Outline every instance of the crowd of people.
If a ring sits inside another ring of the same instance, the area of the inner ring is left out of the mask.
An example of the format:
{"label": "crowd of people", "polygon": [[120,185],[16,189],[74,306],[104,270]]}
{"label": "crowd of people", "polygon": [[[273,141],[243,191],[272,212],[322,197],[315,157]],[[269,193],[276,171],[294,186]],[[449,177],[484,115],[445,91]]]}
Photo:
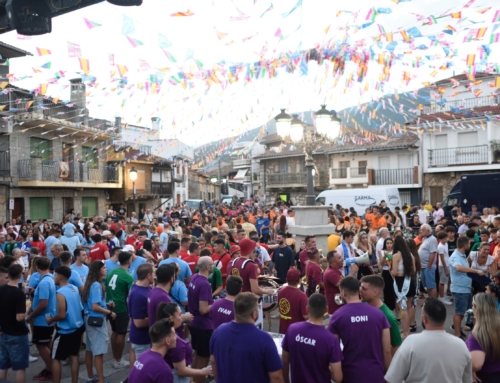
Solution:
{"label": "crowd of people", "polygon": [[[218,383],[233,382],[434,382],[438,381],[491,383],[500,381],[500,337],[492,335],[500,332],[500,232],[500,217],[492,216],[496,208],[482,210],[485,216],[461,214],[457,207],[446,217],[440,206],[405,206],[392,212],[383,200],[359,218],[354,209],[329,206],[329,223],[336,226],[329,237],[326,257],[318,248],[315,236],[308,236],[299,244],[288,229],[296,223],[293,208],[280,203],[267,207],[253,199],[228,205],[206,200],[200,210],[184,206],[128,213],[124,206],[108,207],[106,217],[84,218],[71,209],[60,224],[43,220],[33,222],[20,217],[0,225],[0,300],[4,307],[0,314],[0,378],[5,379],[9,368],[15,371],[16,382],[27,381],[25,370],[35,358],[30,355],[30,342],[34,344],[45,366],[33,380],[61,382],[62,366],[70,364],[72,383],[78,382],[79,355],[83,349],[89,383],[104,383],[104,357],[110,344],[115,369],[129,368],[128,382],[204,382],[210,376]],[[262,301],[274,301],[278,304],[271,316],[279,319],[279,333],[284,334],[280,352],[271,336],[256,325],[262,315]],[[453,336],[445,331],[446,306],[454,305]],[[130,343],[129,361],[123,358],[126,341]],[[422,306],[422,318],[416,318],[416,306]],[[425,331],[415,335],[419,326]]]}

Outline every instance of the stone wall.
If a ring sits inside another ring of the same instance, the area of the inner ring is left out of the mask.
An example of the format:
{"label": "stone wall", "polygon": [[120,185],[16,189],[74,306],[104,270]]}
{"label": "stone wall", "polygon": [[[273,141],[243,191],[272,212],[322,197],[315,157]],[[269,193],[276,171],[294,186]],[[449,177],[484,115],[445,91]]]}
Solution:
{"label": "stone wall", "polygon": [[3,223],[10,220],[9,201],[9,187],[5,185],[0,185],[0,222]]}
{"label": "stone wall", "polygon": [[434,173],[430,173],[424,174],[424,180],[423,193],[422,200],[430,199],[430,187],[443,187],[443,198],[449,195],[450,192],[457,182],[460,181],[461,176],[467,174],[475,174],[494,173],[498,173],[498,170],[491,170],[487,171],[468,171],[456,172]]}

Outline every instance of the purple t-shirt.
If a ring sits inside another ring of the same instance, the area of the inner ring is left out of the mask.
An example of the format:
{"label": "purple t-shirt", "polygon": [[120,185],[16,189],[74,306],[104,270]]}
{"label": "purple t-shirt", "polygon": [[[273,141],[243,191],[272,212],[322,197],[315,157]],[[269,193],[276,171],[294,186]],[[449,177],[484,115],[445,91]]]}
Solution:
{"label": "purple t-shirt", "polygon": [[384,329],[390,328],[390,324],[381,310],[364,303],[350,303],[343,306],[336,311],[332,316],[329,323],[328,330],[339,337],[343,345],[343,353],[344,359],[342,363],[343,379],[343,383],[356,383],[366,381],[368,376],[371,383],[384,383],[385,368],[382,349],[382,334]]}
{"label": "purple t-shirt", "polygon": [[165,360],[172,369],[174,369],[173,363],[178,363],[185,359],[186,365],[187,366],[191,365],[193,360],[193,352],[191,344],[187,341],[181,338],[182,337],[177,337],[176,342],[176,346],[174,349],[170,349],[165,356]]}
{"label": "purple t-shirt", "polygon": [[207,301],[209,306],[213,304],[213,302],[211,286],[207,278],[196,273],[191,279],[188,286],[188,310],[194,317],[193,321],[188,325],[191,327],[204,330],[212,330],[213,328],[212,321],[210,317],[210,313],[203,315],[199,312],[199,301]]}
{"label": "purple t-shirt", "polygon": [[[485,357],[485,360],[481,370],[476,373],[478,378],[485,382],[490,380],[486,378],[497,378],[500,382],[500,361],[494,359],[491,353]],[[480,351],[485,352],[485,351],[471,332],[465,343],[470,351]]]}
{"label": "purple t-shirt", "polygon": [[127,306],[130,318],[131,318],[130,325],[130,342],[137,345],[150,345],[149,327],[137,328],[134,324],[134,319],[144,319],[148,317],[148,296],[153,287],[143,287],[133,284],[130,290],[127,302]]}
{"label": "purple t-shirt", "polygon": [[225,299],[219,299],[215,301],[210,310],[210,314],[212,319],[213,325],[213,329],[216,330],[221,324],[231,322],[234,318],[234,302],[224,298]]}
{"label": "purple t-shirt", "polygon": [[267,333],[259,329],[253,324],[243,324],[232,321],[221,325],[213,334],[210,341],[210,353],[214,356],[217,370],[217,383],[234,383],[236,380],[239,383],[265,383],[269,382],[269,373],[283,369],[283,365],[276,346],[271,336]]}
{"label": "purple t-shirt", "polygon": [[147,306],[149,327],[152,327],[156,321],[157,314],[160,303],[168,303],[172,302],[171,298],[170,298],[169,294],[159,287],[155,287],[149,292],[148,299],[148,308]]}
{"label": "purple t-shirt", "polygon": [[141,354],[134,364],[130,372],[128,379],[128,383],[172,383],[174,382],[172,370],[164,360],[161,354],[158,353],[151,350],[147,350]]}
{"label": "purple t-shirt", "polygon": [[300,322],[290,325],[282,342],[282,348],[289,353],[290,363],[290,372],[294,382],[317,382],[319,383],[331,381],[331,373],[328,364],[340,362],[344,359],[340,347],[340,343],[336,336],[329,332],[322,326],[315,325],[308,322]]}

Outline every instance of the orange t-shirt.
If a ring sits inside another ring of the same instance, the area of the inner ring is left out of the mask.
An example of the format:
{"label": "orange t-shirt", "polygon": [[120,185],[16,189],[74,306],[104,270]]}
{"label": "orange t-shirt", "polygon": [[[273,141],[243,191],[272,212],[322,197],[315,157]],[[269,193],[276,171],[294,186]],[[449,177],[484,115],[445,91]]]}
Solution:
{"label": "orange t-shirt", "polygon": [[251,214],[249,216],[249,222],[255,225],[256,221],[255,216]]}
{"label": "orange t-shirt", "polygon": [[380,217],[379,219],[374,218],[372,228],[374,230],[378,230],[383,227],[387,227],[387,223],[385,218],[384,217]]}
{"label": "orange t-shirt", "polygon": [[356,225],[359,227],[361,227],[362,221],[359,217],[356,217],[355,220]]}

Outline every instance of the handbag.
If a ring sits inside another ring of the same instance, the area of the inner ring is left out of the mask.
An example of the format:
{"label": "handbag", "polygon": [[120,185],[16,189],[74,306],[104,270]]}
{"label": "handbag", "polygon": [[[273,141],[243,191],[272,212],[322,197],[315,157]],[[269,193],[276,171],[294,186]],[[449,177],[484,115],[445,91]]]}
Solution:
{"label": "handbag", "polygon": [[104,317],[90,316],[89,315],[87,322],[89,326],[96,327],[100,327],[102,326],[104,321]]}

